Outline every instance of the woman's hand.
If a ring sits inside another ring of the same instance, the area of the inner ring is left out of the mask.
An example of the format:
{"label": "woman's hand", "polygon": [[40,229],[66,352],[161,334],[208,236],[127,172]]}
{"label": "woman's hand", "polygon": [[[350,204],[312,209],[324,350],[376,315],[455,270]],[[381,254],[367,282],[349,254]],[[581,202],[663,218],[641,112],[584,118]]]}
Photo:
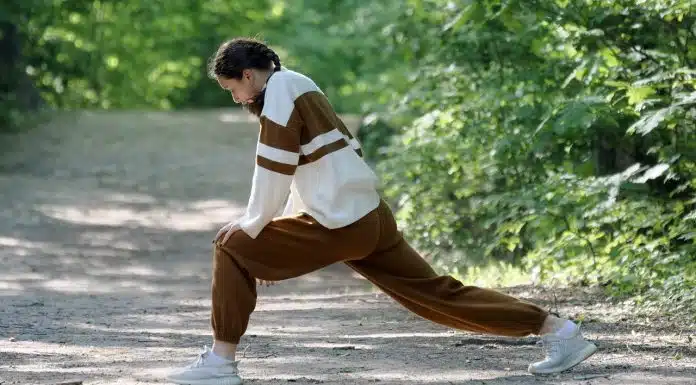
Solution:
{"label": "woman's hand", "polygon": [[267,287],[272,285],[276,283],[274,281],[270,281],[259,279],[257,279],[257,283],[262,286],[267,286]]}
{"label": "woman's hand", "polygon": [[218,232],[215,238],[214,242],[226,243],[230,236],[242,228],[235,222],[230,222],[221,228]]}
{"label": "woman's hand", "polygon": [[[241,227],[235,222],[230,222],[221,228],[216,235],[214,242],[226,243],[230,236],[236,232],[241,230]],[[276,283],[275,282],[261,279],[257,279],[257,283],[262,286],[270,286]]]}

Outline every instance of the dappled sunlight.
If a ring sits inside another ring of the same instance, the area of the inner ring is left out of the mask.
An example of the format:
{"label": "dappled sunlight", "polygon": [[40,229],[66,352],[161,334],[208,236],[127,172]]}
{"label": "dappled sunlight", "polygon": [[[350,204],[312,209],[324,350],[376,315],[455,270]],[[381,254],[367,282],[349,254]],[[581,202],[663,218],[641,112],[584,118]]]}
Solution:
{"label": "dappled sunlight", "polygon": [[[253,380],[269,381],[270,384],[288,383],[309,384],[321,384],[331,380],[333,376],[327,375],[299,375],[287,374],[287,370],[285,371],[278,369],[277,372],[268,373],[268,372],[256,374],[252,373],[251,375]],[[341,376],[341,378],[345,378],[345,376]]]}
{"label": "dappled sunlight", "polygon": [[103,202],[114,203],[121,203],[130,205],[137,204],[157,204],[157,200],[154,196],[146,194],[138,193],[130,193],[112,192],[103,196]]}
{"label": "dappled sunlight", "polygon": [[169,275],[161,270],[156,270],[149,266],[141,265],[130,265],[132,266],[127,266],[115,268],[109,268],[101,269],[92,273],[92,275],[97,276],[110,276],[114,277],[119,276],[129,276],[152,277],[165,277]]}
{"label": "dappled sunlight", "polygon": [[[431,368],[429,369],[420,367],[417,371],[409,371],[406,375],[404,370],[398,371],[387,371],[381,370],[377,372],[366,371],[353,373],[349,374],[351,378],[373,381],[395,381],[404,380],[409,382],[426,383],[424,384],[447,381],[451,383],[457,381],[480,380],[487,380],[510,375],[510,371],[487,369],[484,374],[472,372],[470,369],[464,368],[453,370],[445,370],[441,368]],[[536,382],[532,375],[528,375],[530,382]]]}
{"label": "dappled sunlight", "polygon": [[51,247],[51,243],[32,241],[13,237],[1,236],[0,234],[0,258],[6,257],[10,255],[23,256],[27,256]]}
{"label": "dappled sunlight", "polygon": [[[138,250],[140,247],[137,243],[132,240],[124,239],[126,235],[117,232],[101,231],[84,231],[77,235],[77,242],[81,245],[93,247],[107,247],[112,249],[128,251]],[[151,249],[152,251],[163,248],[155,245],[151,245]]]}
{"label": "dappled sunlight", "polygon": [[[322,361],[326,361],[326,356],[304,355],[285,355],[278,357],[266,357],[260,360],[257,360],[258,363],[261,363],[267,367],[267,368],[273,366],[274,364],[278,365],[282,365],[302,363],[317,363]],[[249,360],[245,359],[245,361],[253,362],[253,357],[249,357]]]}
{"label": "dappled sunlight", "polygon": [[371,291],[349,290],[344,290],[343,292],[339,293],[313,294],[299,293],[272,295],[267,294],[263,296],[263,301],[294,301],[317,300],[324,300],[347,299],[357,297],[375,297],[375,293]]}
{"label": "dappled sunlight", "polygon": [[326,338],[327,336],[319,333],[325,332],[325,329],[319,326],[263,326],[261,322],[255,324],[252,322],[247,330],[247,335],[261,337],[290,336],[295,336],[300,337],[300,336],[316,338]]}
{"label": "dappled sunlight", "polygon": [[[4,378],[6,374],[15,373],[23,373],[32,381],[20,383],[55,383],[62,378],[67,379],[97,380],[101,383],[118,384],[116,383],[133,384],[140,383],[139,381],[155,381],[160,382],[165,374],[172,369],[175,361],[187,362],[191,360],[193,351],[189,348],[138,347],[145,356],[138,358],[131,357],[132,348],[114,347],[99,347],[33,342],[24,342],[8,343],[0,342],[0,355],[5,354],[17,359],[11,364],[0,361],[0,370]],[[51,352],[50,356],[36,352]],[[59,361],[51,358],[53,357],[60,357]]]}
{"label": "dappled sunlight", "polygon": [[374,345],[358,344],[350,343],[352,344],[340,343],[314,342],[302,342],[300,343],[294,343],[290,346],[299,346],[307,348],[331,349],[340,350],[372,350],[376,348]]}
{"label": "dappled sunlight", "polygon": [[294,302],[286,301],[288,302],[274,303],[259,303],[255,311],[259,312],[276,311],[300,311],[305,310],[328,309],[356,309],[365,307],[365,304],[360,302]]}
{"label": "dappled sunlight", "polygon": [[[101,325],[88,324],[84,323],[72,323],[68,326],[82,330],[87,330],[120,334],[127,334],[148,335],[148,339],[150,335],[175,335],[198,336],[209,337],[211,332],[209,327],[200,329],[194,328],[189,325],[182,323],[183,320],[179,320],[178,323],[179,328],[155,328],[145,327],[141,328],[113,327],[109,327]],[[138,320],[138,323],[147,324],[142,320]]]}
{"label": "dappled sunlight", "polygon": [[[83,266],[70,268],[73,264],[77,265],[81,262],[79,258],[63,258],[57,260],[68,263],[65,267],[52,269],[51,276],[45,275],[31,275],[21,276],[15,282],[0,275],[0,286],[13,287],[19,289],[38,289],[56,293],[69,294],[104,294],[143,295],[167,293],[172,294],[189,291],[198,282],[190,280],[196,279],[201,283],[197,289],[207,287],[207,279],[201,277],[201,273],[187,271],[178,276],[172,276],[171,271],[157,270],[153,267],[145,266],[138,266],[124,267],[114,266],[106,267],[105,263],[96,260],[85,262]],[[71,273],[60,271],[70,269]],[[118,264],[115,262],[110,265]]]}
{"label": "dappled sunlight", "polygon": [[14,272],[16,273],[0,274],[0,297],[5,296],[12,296],[21,295],[26,289],[28,283],[44,280],[46,276],[42,274],[34,273],[26,273]]}
{"label": "dappled sunlight", "polygon": [[21,247],[27,249],[31,249],[40,248],[44,245],[40,242],[33,242],[17,238],[8,237],[0,236],[0,247]]}
{"label": "dappled sunlight", "polygon": [[21,281],[35,281],[42,280],[46,278],[46,274],[32,273],[14,273],[6,275],[0,273],[0,281],[6,282]]}
{"label": "dappled sunlight", "polygon": [[85,271],[85,275],[74,275],[63,278],[48,279],[35,286],[53,292],[67,294],[120,294],[128,296],[169,293],[170,295],[180,291],[189,291],[188,284],[163,274],[149,275],[136,275],[128,280],[125,273],[115,273],[111,275],[109,271],[95,270]]}
{"label": "dappled sunlight", "polygon": [[41,283],[40,286],[47,290],[61,293],[72,294],[80,293],[89,294],[101,294],[122,292],[131,293],[135,291],[146,293],[155,293],[160,292],[164,289],[159,286],[145,283],[141,281],[131,280],[121,280],[114,282],[107,282],[98,278],[83,278],[74,277],[67,279],[52,279]]}
{"label": "dappled sunlight", "polygon": [[38,352],[49,352],[56,355],[69,355],[92,354],[99,349],[92,347],[87,347],[76,345],[58,343],[31,341],[24,341],[10,342],[4,339],[0,341],[0,351],[9,353],[35,354]]}
{"label": "dappled sunlight", "polygon": [[21,284],[14,282],[9,282],[5,281],[0,278],[0,296],[5,295],[12,295],[17,294],[17,293],[22,291],[23,287]]}
{"label": "dappled sunlight", "polygon": [[[311,301],[356,300],[365,303],[374,303],[381,302],[382,293],[371,291],[366,291],[349,287],[338,290],[328,290],[324,289],[325,292],[319,293],[307,293],[306,291],[296,290],[288,291],[287,286],[292,283],[289,281],[276,284],[276,287],[268,288],[262,286],[258,288],[259,294],[258,304],[255,312],[263,308],[265,311],[280,310],[279,308],[271,308],[278,302],[286,303],[290,301]],[[209,300],[201,300],[181,299],[172,303],[176,305],[208,306]],[[277,294],[263,291],[266,289],[275,289],[278,288],[283,292]],[[319,273],[313,273],[312,276],[317,275],[322,275]],[[311,280],[316,282],[316,278]]]}
{"label": "dappled sunlight", "polygon": [[447,332],[421,333],[416,332],[410,333],[384,333],[362,334],[355,334],[341,335],[340,338],[351,339],[387,339],[410,338],[452,338],[455,331],[445,331]]}
{"label": "dappled sunlight", "polygon": [[316,274],[310,274],[312,275],[307,275],[300,277],[301,280],[307,283],[321,283],[326,278]]}
{"label": "dappled sunlight", "polygon": [[[25,290],[35,289],[64,294],[153,294],[165,292],[173,293],[191,290],[182,283],[201,284],[209,280],[211,246],[204,237],[211,236],[223,224],[242,214],[244,207],[232,201],[223,199],[180,200],[156,198],[152,195],[137,193],[132,194],[76,187],[74,191],[66,188],[50,191],[34,188],[35,179],[27,186],[33,193],[25,198],[39,200],[31,204],[19,200],[0,213],[8,218],[18,216],[12,212],[20,212],[19,220],[14,228],[0,229],[0,261],[6,268],[0,275],[1,296],[18,295]],[[185,238],[172,236],[172,232],[188,234]],[[181,262],[166,264],[172,256]],[[188,259],[178,258],[183,254],[190,254]],[[37,223],[44,223],[44,228],[37,228]],[[26,276],[38,272],[42,275]]]}
{"label": "dappled sunlight", "polygon": [[117,369],[112,369],[101,367],[86,367],[82,366],[78,367],[60,367],[60,365],[52,365],[48,366],[45,364],[27,364],[25,365],[13,365],[12,371],[19,372],[42,373],[46,372],[53,373],[66,373],[70,374],[74,373],[87,374],[94,374],[102,376],[105,375],[113,375],[119,372]]}
{"label": "dappled sunlight", "polygon": [[245,208],[231,201],[204,201],[188,203],[182,203],[165,207],[157,207],[136,209],[128,207],[109,206],[107,205],[96,207],[72,205],[54,205],[46,204],[37,206],[37,210],[48,217],[80,225],[130,227],[134,226],[162,230],[191,231],[216,230],[220,223],[228,222],[233,218],[241,216]]}
{"label": "dappled sunlight", "polygon": [[[330,322],[316,320],[317,326],[302,326],[296,325],[278,324],[278,319],[266,319],[256,316],[252,316],[252,320],[248,329],[247,335],[257,337],[290,337],[297,339],[308,341],[325,340],[344,341],[336,345],[345,346],[346,342],[356,347],[355,341],[370,341],[372,344],[379,340],[393,340],[397,339],[410,340],[424,340],[428,341],[436,338],[449,339],[456,338],[457,334],[462,332],[450,330],[441,333],[435,332],[374,333],[366,334],[340,334],[346,329],[346,325],[354,325],[354,323],[343,324],[332,321]],[[297,320],[300,322],[311,322],[311,319]],[[387,322],[380,322],[387,327]],[[311,342],[321,344],[327,342]],[[435,325],[426,325],[431,328]],[[379,314],[373,313],[374,317]]]}

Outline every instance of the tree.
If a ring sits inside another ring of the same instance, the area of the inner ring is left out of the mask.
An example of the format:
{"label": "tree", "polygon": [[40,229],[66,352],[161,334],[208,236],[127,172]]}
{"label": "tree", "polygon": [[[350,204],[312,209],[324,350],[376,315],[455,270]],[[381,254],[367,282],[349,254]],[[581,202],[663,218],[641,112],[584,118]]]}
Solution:
{"label": "tree", "polygon": [[20,19],[22,8],[10,9],[9,5],[5,5],[0,10],[0,34],[0,128],[13,126],[19,118],[19,112],[38,108],[41,102],[37,91],[23,70],[24,59],[22,53],[21,34],[17,26],[16,20]]}

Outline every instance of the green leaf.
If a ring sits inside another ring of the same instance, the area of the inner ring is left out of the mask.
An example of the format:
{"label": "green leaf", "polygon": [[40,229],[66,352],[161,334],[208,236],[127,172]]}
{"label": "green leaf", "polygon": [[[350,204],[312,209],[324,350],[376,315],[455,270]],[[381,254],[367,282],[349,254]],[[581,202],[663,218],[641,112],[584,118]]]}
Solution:
{"label": "green leaf", "polygon": [[629,127],[630,128],[626,131],[630,134],[635,133],[646,135],[653,131],[659,124],[671,114],[672,109],[668,107],[669,108],[663,108],[647,114],[640,119]]}
{"label": "green leaf", "polygon": [[683,217],[683,220],[687,221],[688,220],[695,220],[696,218],[696,210],[695,210],[693,211],[692,211]]}
{"label": "green leaf", "polygon": [[659,164],[652,167],[647,170],[639,177],[633,179],[632,182],[637,183],[644,183],[650,180],[658,178],[662,175],[669,169],[669,164]]}
{"label": "green leaf", "polygon": [[580,81],[586,71],[586,67],[588,63],[587,59],[582,60],[580,64],[574,68],[574,70],[569,74],[561,85],[561,88],[566,88],[571,81],[576,80]]}
{"label": "green leaf", "polygon": [[640,103],[649,97],[655,94],[655,90],[651,87],[645,86],[640,87],[631,87],[627,90],[628,102],[631,105],[635,105]]}

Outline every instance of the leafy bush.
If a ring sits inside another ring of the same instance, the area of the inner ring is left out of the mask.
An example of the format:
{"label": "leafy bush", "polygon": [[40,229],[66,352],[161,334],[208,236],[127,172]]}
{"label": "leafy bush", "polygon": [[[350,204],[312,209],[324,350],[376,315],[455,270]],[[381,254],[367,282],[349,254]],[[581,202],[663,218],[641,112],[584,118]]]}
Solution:
{"label": "leafy bush", "polygon": [[532,270],[537,279],[604,285],[615,295],[638,295],[648,298],[666,298],[683,305],[693,304],[696,263],[694,255],[696,166],[694,127],[696,72],[691,69],[696,59],[696,16],[688,1],[595,0],[543,1],[491,0],[456,4],[442,0],[402,1],[400,9],[411,18],[390,28],[403,45],[420,48],[410,61],[412,84],[384,117],[411,117],[384,148],[370,150],[374,154],[386,154],[378,163],[385,180],[387,196],[399,202],[399,219],[418,247],[433,252],[436,259],[449,258],[448,266],[466,266],[492,259],[520,263]]}

